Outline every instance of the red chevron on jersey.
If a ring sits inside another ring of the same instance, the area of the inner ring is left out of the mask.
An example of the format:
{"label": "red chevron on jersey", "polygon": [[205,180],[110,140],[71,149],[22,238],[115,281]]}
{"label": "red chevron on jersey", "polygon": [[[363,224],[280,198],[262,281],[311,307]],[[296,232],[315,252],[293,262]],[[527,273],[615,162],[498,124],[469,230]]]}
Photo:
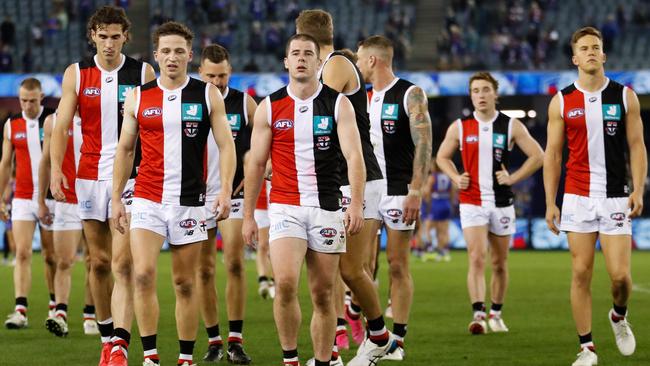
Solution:
{"label": "red chevron on jersey", "polygon": [[[75,189],[76,171],[81,154],[80,150],[82,142],[81,124],[81,120],[78,115],[75,115],[68,131],[68,136],[69,136],[62,166],[62,171],[68,183],[69,189],[62,187],[62,189],[66,199],[66,203],[70,203],[74,204],[78,203]],[[56,114],[53,121],[52,130],[56,124]]]}

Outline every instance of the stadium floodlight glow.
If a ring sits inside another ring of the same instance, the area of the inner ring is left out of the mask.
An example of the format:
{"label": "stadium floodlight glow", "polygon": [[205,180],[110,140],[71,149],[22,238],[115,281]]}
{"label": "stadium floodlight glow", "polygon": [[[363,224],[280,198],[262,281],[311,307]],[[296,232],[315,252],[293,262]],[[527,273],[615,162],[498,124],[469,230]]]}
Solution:
{"label": "stadium floodlight glow", "polygon": [[511,118],[516,118],[520,119],[526,117],[526,112],[523,110],[502,110],[501,112]]}
{"label": "stadium floodlight glow", "polygon": [[529,118],[535,118],[537,116],[537,112],[534,110],[529,110],[527,114]]}

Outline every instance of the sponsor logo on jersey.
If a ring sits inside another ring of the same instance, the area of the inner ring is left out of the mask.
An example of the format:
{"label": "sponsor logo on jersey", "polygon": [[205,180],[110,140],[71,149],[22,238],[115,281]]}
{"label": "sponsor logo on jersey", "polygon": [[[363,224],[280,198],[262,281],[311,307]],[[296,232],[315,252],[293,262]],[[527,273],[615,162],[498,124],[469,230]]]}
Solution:
{"label": "sponsor logo on jersey", "polygon": [[617,127],[618,123],[617,121],[606,121],[606,131],[608,135],[613,136],[615,135],[617,131]]}
{"label": "sponsor logo on jersey", "polygon": [[279,130],[287,130],[293,128],[294,124],[292,120],[284,119],[280,119],[282,120],[278,120],[273,123],[273,128]]}
{"label": "sponsor logo on jersey", "polygon": [[570,119],[583,117],[585,114],[585,112],[583,108],[574,108],[567,112],[567,118],[571,118]]}
{"label": "sponsor logo on jersey", "polygon": [[123,103],[125,100],[128,92],[134,88],[136,86],[132,85],[118,85],[118,102]]}
{"label": "sponsor logo on jersey", "polygon": [[619,104],[603,104],[602,107],[603,115],[603,119],[606,120],[613,120],[620,121],[621,117],[621,109]]}
{"label": "sponsor logo on jersey", "polygon": [[111,76],[109,76],[105,79],[106,83],[110,83],[115,79]]}
{"label": "sponsor logo on jersey", "polygon": [[333,228],[324,228],[320,230],[320,235],[326,238],[331,238],[337,235],[337,230]]}
{"label": "sponsor logo on jersey", "polygon": [[186,219],[179,222],[179,226],[184,229],[192,229],[196,227],[197,223],[198,222],[194,219],[188,218],[190,219]]}
{"label": "sponsor logo on jersey", "polygon": [[506,144],[506,135],[504,134],[495,133],[494,135],[493,133],[493,146],[496,148],[504,149]]}
{"label": "sponsor logo on jersey", "polygon": [[182,103],[182,120],[187,121],[201,121],[203,117],[202,114],[202,105],[197,103]]}
{"label": "sponsor logo on jersey", "polygon": [[302,106],[299,108],[299,112],[301,113],[305,113],[304,112],[308,111],[309,107],[307,106]]}
{"label": "sponsor logo on jersey", "polygon": [[390,134],[394,134],[396,131],[395,125],[395,121],[391,120],[382,120],[382,127],[385,133]]}
{"label": "sponsor logo on jersey", "polygon": [[[229,123],[231,130],[231,131],[235,132],[240,130],[241,128],[241,118],[240,114],[227,114],[227,119]],[[236,136],[235,133],[233,137]]]}
{"label": "sponsor logo on jersey", "polygon": [[184,134],[188,137],[192,138],[196,136],[197,136],[199,128],[199,122],[184,121],[185,126],[184,127]]}
{"label": "sponsor logo on jersey", "polygon": [[398,118],[398,104],[382,104],[382,110],[381,119],[397,120]]}
{"label": "sponsor logo on jersey", "polygon": [[476,135],[469,135],[465,138],[465,142],[468,143],[477,143],[478,141],[478,136]]}
{"label": "sponsor logo on jersey", "polygon": [[331,144],[331,140],[329,136],[317,136],[317,140],[316,145],[317,149],[322,151],[327,150],[330,148]]}
{"label": "sponsor logo on jersey", "polygon": [[314,135],[327,135],[331,133],[333,129],[333,120],[331,116],[313,116],[313,131]]}
{"label": "sponsor logo on jersey", "polygon": [[589,102],[593,103],[594,102],[598,100],[598,98],[594,96],[589,98]]}
{"label": "sponsor logo on jersey", "polygon": [[177,95],[172,95],[168,96],[168,101],[173,101],[177,99]]}
{"label": "sponsor logo on jersey", "polygon": [[158,107],[149,107],[142,112],[142,116],[145,118],[152,118],[157,117],[162,115],[162,108]]}
{"label": "sponsor logo on jersey", "polygon": [[101,95],[101,91],[99,88],[95,87],[88,87],[83,90],[83,94],[88,97],[96,97]]}

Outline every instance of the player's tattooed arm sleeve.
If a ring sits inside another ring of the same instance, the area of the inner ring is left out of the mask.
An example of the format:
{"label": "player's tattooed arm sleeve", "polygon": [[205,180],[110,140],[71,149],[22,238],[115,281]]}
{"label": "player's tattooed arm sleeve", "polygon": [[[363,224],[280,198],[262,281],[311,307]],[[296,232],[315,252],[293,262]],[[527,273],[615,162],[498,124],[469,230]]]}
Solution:
{"label": "player's tattooed arm sleeve", "polygon": [[564,143],[564,121],[562,117],[560,102],[561,95],[558,94],[553,97],[549,106],[548,112],[547,139],[547,143],[544,156],[543,171],[543,178],[547,205],[555,205],[561,170],[562,156],[562,151]]}
{"label": "player's tattooed arm sleeve", "polygon": [[411,135],[415,148],[413,167],[413,174],[410,187],[414,189],[420,190],[425,182],[432,153],[432,138],[431,121],[428,109],[428,103],[427,98],[423,90],[419,87],[415,87],[409,91],[407,98],[407,103]]}

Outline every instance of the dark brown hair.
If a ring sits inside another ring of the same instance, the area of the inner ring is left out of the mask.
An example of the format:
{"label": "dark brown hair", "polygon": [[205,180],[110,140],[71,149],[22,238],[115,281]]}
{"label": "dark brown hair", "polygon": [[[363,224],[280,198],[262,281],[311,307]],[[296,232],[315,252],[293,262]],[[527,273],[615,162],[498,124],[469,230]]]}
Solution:
{"label": "dark brown hair", "polygon": [[177,35],[183,37],[191,48],[194,35],[192,31],[188,27],[181,23],[173,21],[169,21],[159,26],[155,31],[152,36],[153,40],[154,49],[157,49],[160,37],[164,36],[173,35]]}
{"label": "dark brown hair", "polygon": [[581,28],[574,32],[571,38],[571,48],[573,49],[577,42],[583,37],[589,35],[597,37],[601,42],[602,43],[603,42],[603,38],[601,33],[598,29],[588,26],[590,27],[585,27]]}
{"label": "dark brown hair", "polygon": [[295,23],[297,32],[299,28],[301,33],[310,35],[317,40],[318,44],[327,45],[333,45],[333,23],[331,15],[326,11],[318,9],[313,9],[309,10],[303,10],[296,19]]}
{"label": "dark brown hair", "polygon": [[285,50],[285,54],[288,55],[289,53],[289,49],[291,42],[295,40],[299,40],[308,41],[314,43],[315,47],[316,56],[320,59],[320,49],[318,41],[313,37],[307,34],[300,33],[292,36],[287,40]]}
{"label": "dark brown hair", "polygon": [[470,77],[469,81],[469,85],[470,95],[471,93],[471,86],[474,81],[479,80],[483,80],[487,81],[491,83],[496,94],[498,91],[499,82],[493,77],[491,73],[487,72],[476,72]]}
{"label": "dark brown hair", "polygon": [[228,51],[222,46],[218,44],[210,44],[203,49],[201,57],[201,63],[206,59],[216,64],[220,63],[224,60],[230,62],[230,57]]}
{"label": "dark brown hair", "polygon": [[22,87],[28,90],[32,91],[37,89],[42,90],[41,82],[38,79],[31,77],[25,79],[20,83],[20,87]]}
{"label": "dark brown hair", "polygon": [[92,41],[91,34],[109,25],[114,24],[121,25],[123,33],[126,33],[127,43],[130,39],[130,34],[128,33],[131,23],[127,17],[123,8],[112,6],[103,6],[96,11],[90,18],[88,21],[86,29],[87,33],[86,34],[90,44],[94,46],[94,42]]}

